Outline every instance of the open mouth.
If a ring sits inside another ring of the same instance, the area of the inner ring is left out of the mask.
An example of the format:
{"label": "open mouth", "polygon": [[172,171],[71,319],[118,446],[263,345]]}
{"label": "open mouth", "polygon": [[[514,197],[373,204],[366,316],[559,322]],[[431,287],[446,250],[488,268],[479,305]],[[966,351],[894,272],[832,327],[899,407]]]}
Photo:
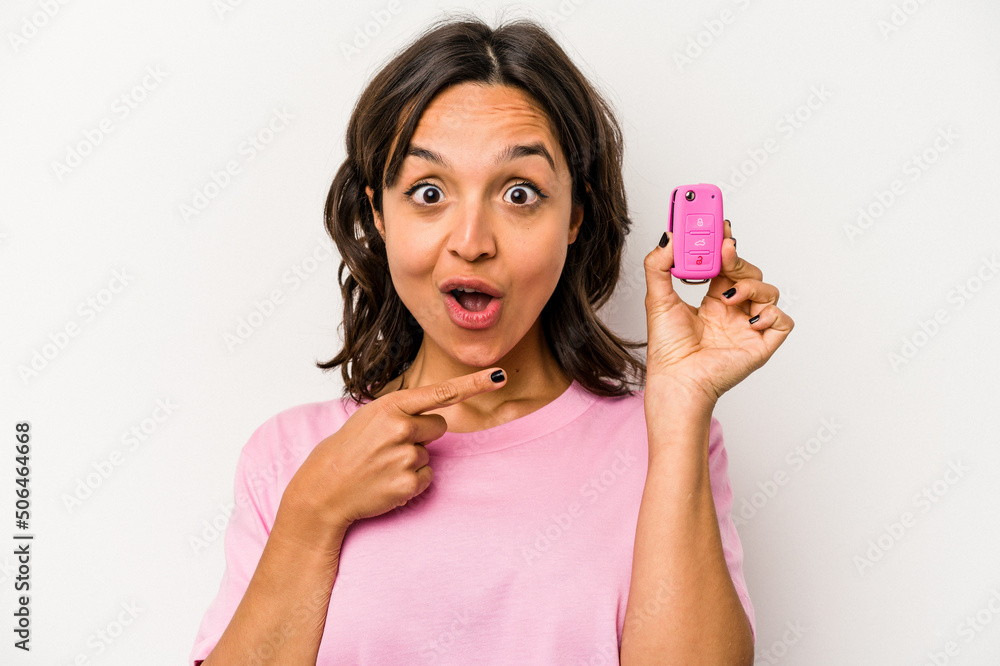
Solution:
{"label": "open mouth", "polygon": [[479,312],[485,310],[494,297],[484,293],[478,292],[469,292],[456,289],[450,292],[464,309],[473,312]]}
{"label": "open mouth", "polygon": [[472,330],[481,330],[490,328],[498,322],[504,299],[480,292],[466,292],[460,289],[457,289],[443,293],[451,321],[460,327]]}

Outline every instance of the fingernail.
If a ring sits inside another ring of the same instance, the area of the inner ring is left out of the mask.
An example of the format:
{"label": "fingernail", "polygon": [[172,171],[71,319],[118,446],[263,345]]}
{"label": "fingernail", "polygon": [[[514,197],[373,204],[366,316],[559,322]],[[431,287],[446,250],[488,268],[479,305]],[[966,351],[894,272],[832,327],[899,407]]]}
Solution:
{"label": "fingernail", "polygon": [[733,296],[736,292],[736,288],[734,287],[722,293],[725,298],[729,298]]}
{"label": "fingernail", "polygon": [[499,383],[504,381],[505,376],[503,370],[495,370],[490,376],[491,380],[495,383]]}
{"label": "fingernail", "polygon": [[749,323],[752,324],[759,320],[759,315],[757,315],[749,319]]}
{"label": "fingernail", "polygon": [[666,232],[663,232],[663,234],[659,242],[659,247],[662,248],[666,246],[668,242],[668,236]]}
{"label": "fingernail", "polygon": [[735,237],[732,237],[732,239],[734,242],[734,250],[736,247],[737,241]]}

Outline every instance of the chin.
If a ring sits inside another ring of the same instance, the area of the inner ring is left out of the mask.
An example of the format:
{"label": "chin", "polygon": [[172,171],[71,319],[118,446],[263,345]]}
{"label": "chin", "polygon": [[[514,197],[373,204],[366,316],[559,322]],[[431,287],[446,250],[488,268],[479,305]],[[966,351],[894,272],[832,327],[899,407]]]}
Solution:
{"label": "chin", "polygon": [[452,336],[442,345],[439,337],[434,341],[446,353],[458,362],[472,367],[485,368],[493,366],[510,351],[503,348],[501,338],[495,334],[483,335],[483,332],[476,332],[480,339],[473,341],[463,341],[457,336]]}
{"label": "chin", "polygon": [[472,367],[483,368],[494,366],[504,355],[491,348],[486,348],[485,344],[467,344],[463,345],[459,344],[450,348],[451,355],[454,359],[461,363]]}

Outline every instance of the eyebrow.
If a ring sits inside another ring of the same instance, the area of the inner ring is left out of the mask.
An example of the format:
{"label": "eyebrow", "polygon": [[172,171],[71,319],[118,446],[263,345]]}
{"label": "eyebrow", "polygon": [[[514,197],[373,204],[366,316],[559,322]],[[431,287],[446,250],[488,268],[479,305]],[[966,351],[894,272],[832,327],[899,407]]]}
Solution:
{"label": "eyebrow", "polygon": [[[524,157],[536,155],[543,157],[548,163],[554,173],[556,169],[554,160],[547,148],[540,140],[529,144],[510,144],[494,157],[493,166],[498,166],[503,163]],[[447,169],[452,169],[451,165],[437,152],[417,146],[410,146],[405,155],[417,157],[437,164]]]}

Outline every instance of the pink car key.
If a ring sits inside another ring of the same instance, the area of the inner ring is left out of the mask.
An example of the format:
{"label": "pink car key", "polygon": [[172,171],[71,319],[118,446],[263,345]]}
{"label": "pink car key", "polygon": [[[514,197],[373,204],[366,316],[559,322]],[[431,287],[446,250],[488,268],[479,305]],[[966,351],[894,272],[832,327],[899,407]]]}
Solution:
{"label": "pink car key", "polygon": [[711,184],[677,186],[672,193],[669,221],[669,229],[672,233],[674,265],[670,273],[688,284],[701,284],[718,275],[721,268],[721,253],[724,231],[722,196],[720,188]]}

